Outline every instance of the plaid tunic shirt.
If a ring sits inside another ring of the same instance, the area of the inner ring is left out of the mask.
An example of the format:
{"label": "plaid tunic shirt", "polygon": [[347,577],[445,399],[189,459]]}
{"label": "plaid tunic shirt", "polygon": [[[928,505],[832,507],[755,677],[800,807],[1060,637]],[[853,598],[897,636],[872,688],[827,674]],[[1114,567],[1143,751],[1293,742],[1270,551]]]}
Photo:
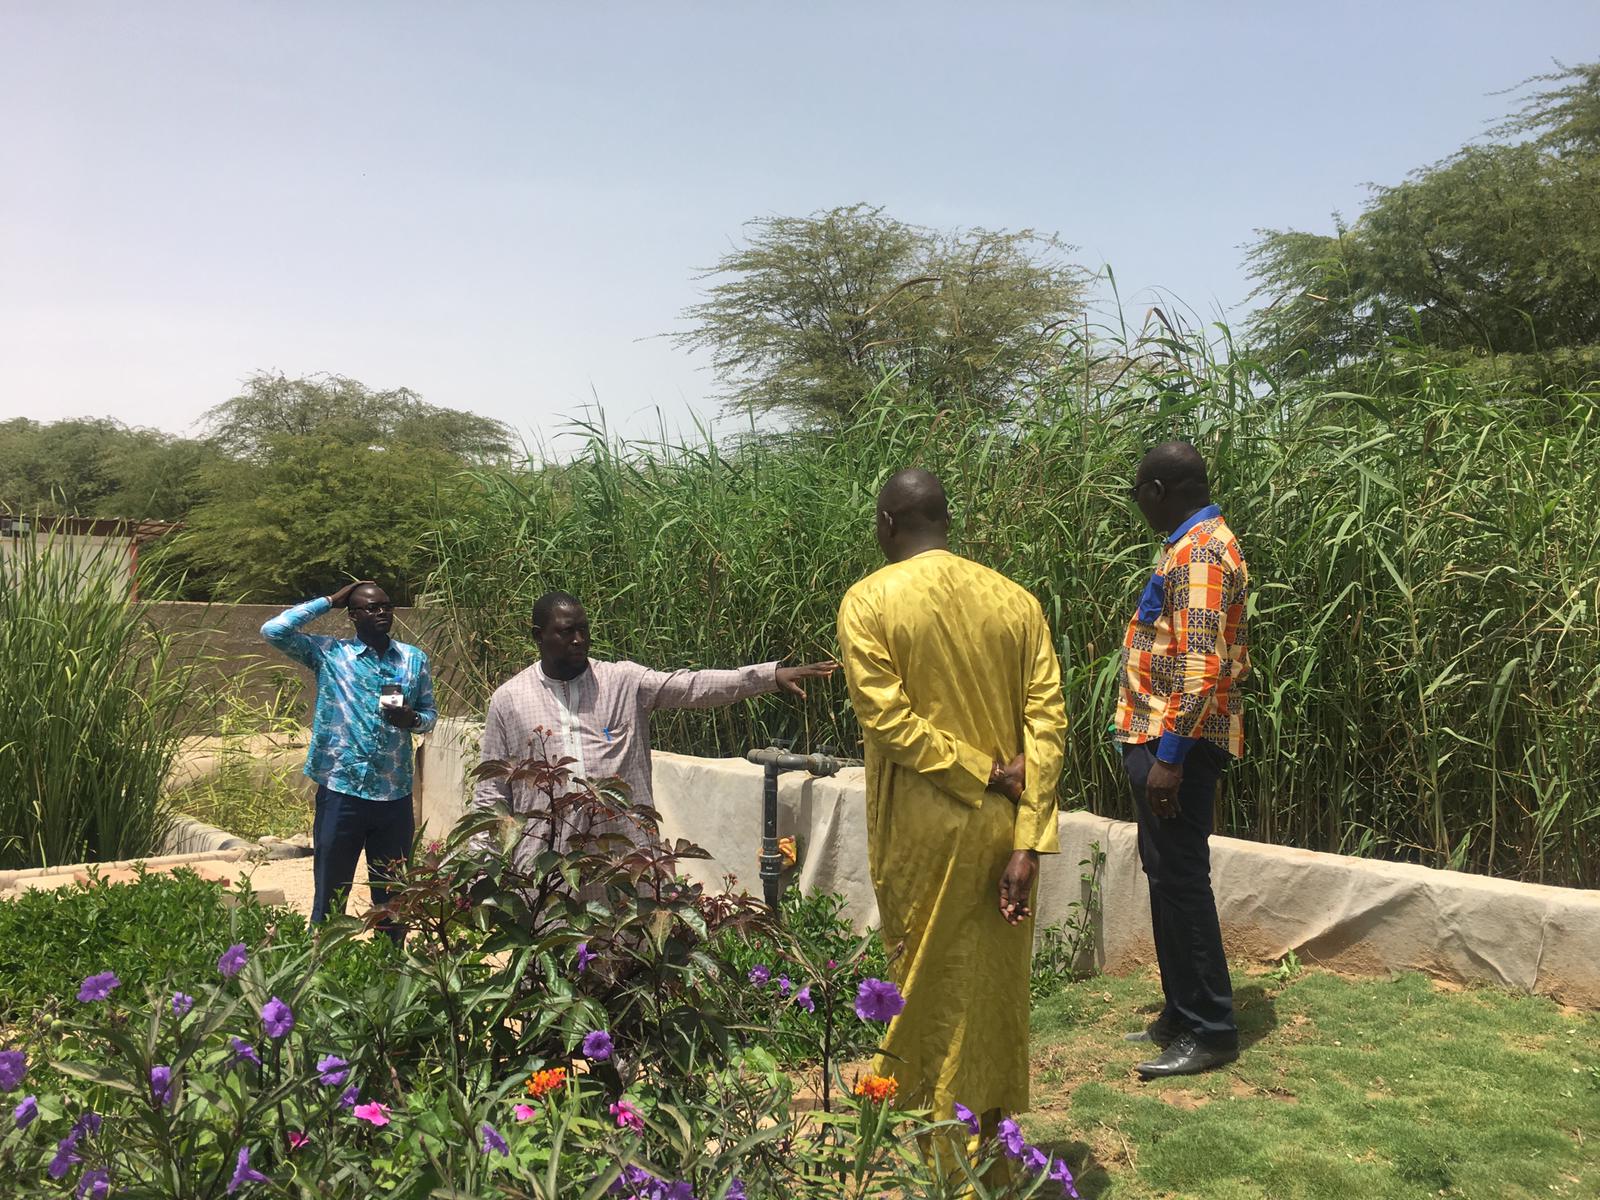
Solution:
{"label": "plaid tunic shirt", "polygon": [[1136,744],[1158,739],[1157,758],[1170,763],[1182,762],[1195,742],[1205,739],[1236,758],[1243,754],[1243,723],[1235,688],[1249,673],[1246,613],[1248,570],[1235,536],[1214,504],[1195,514],[1167,539],[1156,569],[1145,588],[1126,634],[1120,662],[1120,693],[1112,735],[1119,742]]}

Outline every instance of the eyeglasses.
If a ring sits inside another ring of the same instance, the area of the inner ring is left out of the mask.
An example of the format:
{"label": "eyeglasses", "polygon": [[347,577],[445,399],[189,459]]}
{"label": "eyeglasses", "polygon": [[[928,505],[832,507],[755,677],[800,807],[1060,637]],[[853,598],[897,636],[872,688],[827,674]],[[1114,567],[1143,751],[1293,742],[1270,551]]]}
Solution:
{"label": "eyeglasses", "polygon": [[354,605],[350,606],[353,611],[374,614],[393,611],[394,605],[390,602],[381,602],[364,605]]}
{"label": "eyeglasses", "polygon": [[1149,479],[1137,482],[1127,487],[1126,492],[1130,500],[1137,501],[1142,490],[1146,487],[1152,485],[1160,486],[1161,482],[1159,479]]}

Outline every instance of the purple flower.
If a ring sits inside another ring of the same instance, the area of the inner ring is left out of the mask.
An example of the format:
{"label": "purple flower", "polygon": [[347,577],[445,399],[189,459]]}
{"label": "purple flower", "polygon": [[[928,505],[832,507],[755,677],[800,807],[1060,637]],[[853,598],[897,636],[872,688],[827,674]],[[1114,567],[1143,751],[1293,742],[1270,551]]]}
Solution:
{"label": "purple flower", "polygon": [[614,1043],[608,1032],[603,1030],[596,1030],[587,1034],[583,1040],[582,1047],[582,1053],[586,1058],[596,1061],[605,1061],[612,1056],[614,1049]]}
{"label": "purple flower", "polygon": [[829,970],[834,970],[837,966],[837,961],[831,958],[827,960],[826,967]]}
{"label": "purple flower", "polygon": [[1048,1176],[1051,1181],[1061,1184],[1063,1197],[1069,1197],[1073,1200],[1079,1200],[1079,1195],[1075,1188],[1073,1175],[1064,1159],[1056,1159]]}
{"label": "purple flower", "polygon": [[590,963],[599,957],[597,953],[591,952],[588,947],[588,942],[586,941],[578,944],[576,958],[576,971],[581,974],[585,971]]}
{"label": "purple flower", "polygon": [[1023,1160],[1026,1167],[1030,1170],[1037,1173],[1045,1171],[1049,1167],[1050,1157],[1038,1148],[1033,1146],[1026,1146]]}
{"label": "purple flower", "polygon": [[783,975],[778,978],[778,989],[780,996],[787,996],[793,985],[787,976]]}
{"label": "purple flower", "polygon": [[159,1107],[163,1107],[170,1101],[172,1094],[171,1068],[164,1065],[152,1066],[150,1073],[150,1088],[153,1102]]}
{"label": "purple flower", "polygon": [[770,969],[765,964],[758,964],[751,968],[748,974],[749,981],[757,987],[764,987],[771,977]]}
{"label": "purple flower", "polygon": [[261,1066],[261,1061],[256,1051],[250,1044],[235,1036],[230,1039],[231,1045],[234,1052],[234,1063],[243,1061],[251,1063],[257,1066]]}
{"label": "purple flower", "polygon": [[13,1113],[14,1124],[17,1129],[24,1129],[36,1118],[38,1111],[36,1097],[30,1094],[25,1096],[15,1107]]}
{"label": "purple flower", "polygon": [[237,975],[244,967],[248,959],[248,950],[246,944],[240,943],[230,946],[219,958],[217,964],[218,971],[225,979],[230,979]]}
{"label": "purple flower", "polygon": [[998,1138],[1004,1149],[1006,1155],[1013,1159],[1020,1159],[1024,1153],[1027,1147],[1019,1126],[1013,1119],[1007,1118],[1000,1122],[998,1129]]}
{"label": "purple flower", "polygon": [[110,1172],[102,1167],[86,1171],[80,1179],[77,1190],[77,1200],[105,1200],[110,1190]]}
{"label": "purple flower", "polygon": [[231,1195],[245,1183],[254,1182],[268,1182],[267,1176],[249,1167],[249,1147],[242,1147],[238,1153],[235,1170],[225,1193]]}
{"label": "purple flower", "polygon": [[731,1180],[727,1189],[724,1194],[724,1200],[748,1200],[742,1178],[736,1177]]}
{"label": "purple flower", "polygon": [[495,1152],[503,1156],[509,1156],[509,1147],[503,1136],[488,1123],[484,1123],[481,1127],[483,1153]]}
{"label": "purple flower", "polygon": [[48,1175],[53,1179],[59,1180],[65,1177],[73,1165],[81,1161],[81,1156],[74,1152],[79,1135],[72,1133],[60,1141],[54,1156],[47,1168]]}
{"label": "purple flower", "polygon": [[27,1066],[27,1056],[24,1050],[7,1050],[0,1053],[0,1091],[9,1092],[19,1087],[25,1078]]}
{"label": "purple flower", "polygon": [[341,1094],[339,1103],[343,1109],[350,1109],[355,1106],[359,1098],[359,1086],[352,1082]]}
{"label": "purple flower", "polygon": [[261,1013],[263,1027],[268,1036],[274,1040],[283,1038],[292,1028],[294,1024],[293,1014],[289,1006],[274,995],[262,1008]]}
{"label": "purple flower", "polygon": [[327,1055],[320,1059],[316,1065],[319,1082],[325,1086],[339,1086],[344,1083],[349,1074],[347,1061],[340,1057],[333,1055]]}
{"label": "purple flower", "polygon": [[693,1193],[691,1183],[687,1181],[677,1181],[668,1185],[660,1193],[661,1200],[696,1200]]}
{"label": "purple flower", "polygon": [[174,1017],[182,1019],[192,1008],[194,1003],[194,997],[181,992],[175,992],[171,1000],[171,1006]]}
{"label": "purple flower", "polygon": [[807,984],[799,989],[796,993],[793,1000],[795,1006],[809,1013],[815,1013],[815,1003],[811,994],[811,986]]}
{"label": "purple flower", "polygon": [[963,1123],[972,1134],[977,1134],[980,1130],[980,1123],[973,1111],[958,1103],[954,1107],[954,1115],[956,1119]]}
{"label": "purple flower", "polygon": [[107,999],[113,990],[120,986],[120,981],[114,972],[108,971],[89,976],[83,980],[77,995],[78,1000],[85,1003],[96,1002]]}
{"label": "purple flower", "polygon": [[854,1011],[861,1020],[887,1022],[903,1010],[905,1002],[898,988],[891,982],[868,978],[860,982]]}

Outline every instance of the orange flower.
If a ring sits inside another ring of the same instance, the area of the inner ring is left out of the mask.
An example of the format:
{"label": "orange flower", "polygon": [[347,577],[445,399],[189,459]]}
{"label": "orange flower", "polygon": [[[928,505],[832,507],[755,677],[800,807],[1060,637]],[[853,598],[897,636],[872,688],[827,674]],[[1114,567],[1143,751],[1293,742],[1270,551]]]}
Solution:
{"label": "orange flower", "polygon": [[534,1098],[539,1099],[565,1085],[567,1072],[566,1068],[558,1067],[537,1071],[528,1077],[526,1088],[528,1094]]}
{"label": "orange flower", "polygon": [[778,848],[786,867],[790,868],[794,867],[797,861],[797,847],[795,838],[787,836],[777,839]]}
{"label": "orange flower", "polygon": [[857,1080],[853,1092],[855,1096],[881,1103],[893,1100],[898,1093],[898,1083],[895,1078],[869,1074]]}

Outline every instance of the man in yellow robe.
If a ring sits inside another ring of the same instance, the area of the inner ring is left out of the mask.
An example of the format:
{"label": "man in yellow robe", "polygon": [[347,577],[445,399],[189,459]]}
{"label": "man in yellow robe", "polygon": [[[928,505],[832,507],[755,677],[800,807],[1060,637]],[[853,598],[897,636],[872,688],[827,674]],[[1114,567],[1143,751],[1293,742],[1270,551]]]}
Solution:
{"label": "man in yellow robe", "polygon": [[949,512],[943,486],[926,471],[906,470],[891,477],[878,497],[875,533],[889,564],[851,587],[840,607],[837,634],[849,690],[862,730],[865,752],[869,859],[885,940],[906,1007],[890,1024],[876,1071],[897,1079],[899,1103],[949,1118],[960,1103],[992,1130],[1001,1115],[1024,1111],[1029,1099],[1029,998],[1033,892],[1039,854],[1058,852],[1057,797],[1066,721],[1057,659],[1048,625],[1037,599],[1009,578],[948,551]]}

